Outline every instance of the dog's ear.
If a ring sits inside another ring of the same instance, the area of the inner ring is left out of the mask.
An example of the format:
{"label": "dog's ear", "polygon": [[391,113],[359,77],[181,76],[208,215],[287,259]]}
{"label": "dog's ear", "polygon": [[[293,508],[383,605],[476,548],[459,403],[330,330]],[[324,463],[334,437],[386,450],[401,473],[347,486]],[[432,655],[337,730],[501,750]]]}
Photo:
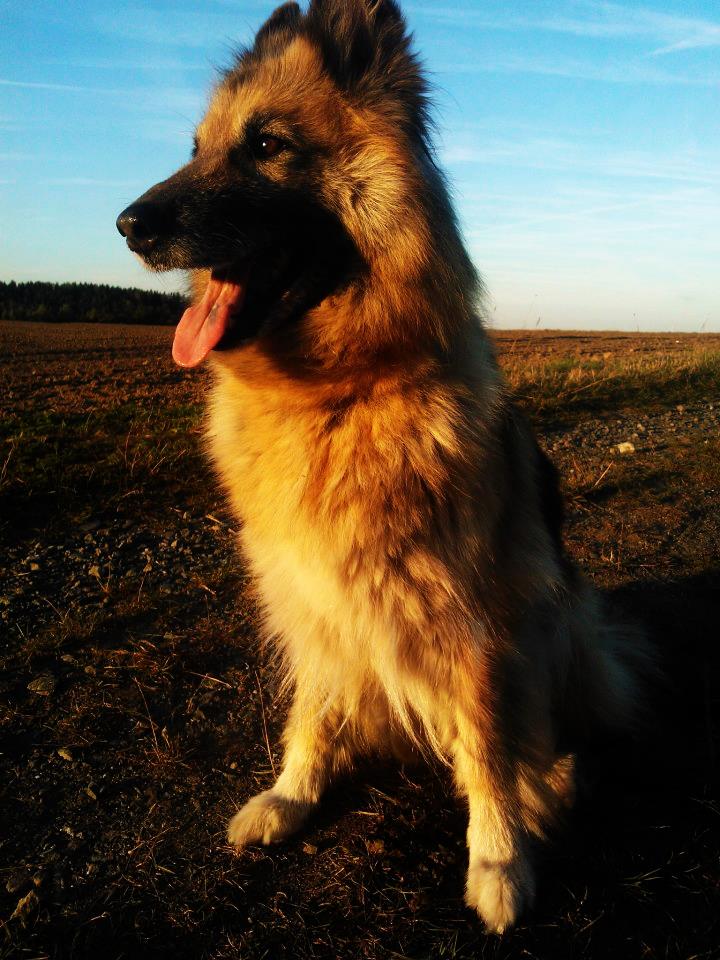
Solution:
{"label": "dog's ear", "polygon": [[424,134],[427,122],[426,86],[418,60],[410,49],[411,39],[407,32],[405,21],[395,0],[311,0],[306,21],[310,35],[319,43],[327,70],[341,88],[394,113],[401,123],[404,119],[420,136]]}
{"label": "dog's ear", "polygon": [[299,5],[294,2],[286,2],[276,9],[258,31],[255,38],[254,47],[258,51],[277,35],[281,33],[286,35],[295,32],[303,18]]}
{"label": "dog's ear", "polygon": [[404,20],[395,0],[312,0],[307,15],[308,27],[320,44],[326,66],[337,83],[344,89],[351,90],[359,85],[371,72],[386,69],[393,59],[407,52],[408,44]]}

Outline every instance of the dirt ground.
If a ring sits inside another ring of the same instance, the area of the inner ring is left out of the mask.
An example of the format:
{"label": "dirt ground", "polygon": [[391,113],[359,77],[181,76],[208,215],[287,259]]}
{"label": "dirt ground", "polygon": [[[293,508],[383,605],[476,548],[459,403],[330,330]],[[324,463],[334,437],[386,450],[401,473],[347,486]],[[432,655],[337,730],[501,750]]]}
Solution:
{"label": "dirt ground", "polygon": [[329,958],[480,958],[683,958],[720,958],[720,810],[717,787],[719,697],[717,607],[720,584],[720,336],[497,333],[501,364],[564,478],[571,554],[623,614],[645,624],[661,654],[667,679],[654,695],[655,719],[646,741],[610,744],[582,760],[584,785],[576,809],[552,844],[539,853],[539,896],[533,912],[503,938],[485,937],[480,922],[463,906],[464,812],[443,769],[368,769],[336,786],[304,833],[281,847],[235,854],[224,844],[225,823],[237,805],[272,781],[283,714],[270,671],[256,649],[256,617],[233,546],[236,531],[203,458],[201,444],[204,371],[181,372],[171,363],[168,328],[3,323],[0,337],[0,957],[39,958]]}

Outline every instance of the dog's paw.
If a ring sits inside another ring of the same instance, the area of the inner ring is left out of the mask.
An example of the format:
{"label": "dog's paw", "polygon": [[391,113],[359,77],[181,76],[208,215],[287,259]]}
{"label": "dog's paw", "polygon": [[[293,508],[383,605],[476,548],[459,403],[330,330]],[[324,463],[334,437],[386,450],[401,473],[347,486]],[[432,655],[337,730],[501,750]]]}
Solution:
{"label": "dog's paw", "polygon": [[483,861],[471,865],[468,871],[465,900],[468,906],[476,910],[490,932],[500,934],[514,924],[524,909],[530,907],[534,899],[534,879],[531,867],[522,858],[507,864],[500,864]]}
{"label": "dog's paw", "polygon": [[239,849],[254,843],[268,844],[282,841],[297,830],[306,818],[313,805],[292,800],[271,789],[257,795],[247,802],[230,821],[227,834],[229,843]]}

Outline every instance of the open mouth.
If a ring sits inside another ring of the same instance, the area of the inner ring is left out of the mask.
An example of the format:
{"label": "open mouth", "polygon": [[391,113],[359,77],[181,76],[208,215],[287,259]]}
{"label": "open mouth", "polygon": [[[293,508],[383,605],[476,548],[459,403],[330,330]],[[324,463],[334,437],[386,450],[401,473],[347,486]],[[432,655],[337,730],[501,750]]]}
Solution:
{"label": "open mouth", "polygon": [[316,245],[308,242],[304,247],[295,241],[272,245],[254,244],[252,252],[242,251],[241,259],[227,260],[212,269],[202,299],[185,310],[175,331],[172,354],[176,363],[185,369],[199,365],[211,351],[231,350],[260,337],[267,338],[289,330],[298,318],[334,291],[359,269],[355,250],[344,234],[325,230],[335,243],[324,245],[321,257]]}
{"label": "open mouth", "polygon": [[202,362],[210,351],[218,347],[231,330],[235,319],[241,312],[245,302],[249,272],[247,265],[233,271],[232,280],[227,271],[220,268],[213,270],[202,300],[185,310],[176,329],[172,351],[173,358],[179,366],[188,368],[196,366]]}

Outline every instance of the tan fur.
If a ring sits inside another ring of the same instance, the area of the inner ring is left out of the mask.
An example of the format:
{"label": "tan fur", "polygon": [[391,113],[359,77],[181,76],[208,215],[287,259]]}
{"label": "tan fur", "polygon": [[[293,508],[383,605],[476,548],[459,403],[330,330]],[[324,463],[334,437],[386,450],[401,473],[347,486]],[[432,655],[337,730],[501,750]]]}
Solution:
{"label": "tan fur", "polygon": [[[322,69],[318,52],[300,37],[244,77],[232,76],[221,85],[199,130],[200,162],[217,167],[247,115],[260,106],[279,120],[291,116],[325,159],[316,186],[343,223],[369,266],[366,275],[310,311],[292,337],[280,331],[215,356],[208,436],[210,451],[241,527],[241,546],[261,600],[266,635],[278,651],[293,701],[285,733],[285,761],[276,785],[248,802],[230,823],[229,840],[237,846],[282,840],[299,827],[333,777],[352,768],[357,756],[384,752],[394,740],[434,753],[452,767],[458,789],[469,803],[467,902],[499,933],[533,900],[534,880],[527,849],[574,793],[572,759],[559,753],[559,726],[580,666],[594,671],[587,688],[608,715],[623,713],[628,698],[607,673],[621,669],[607,646],[595,598],[559,557],[544,519],[532,435],[509,401],[478,317],[475,276],[448,211],[436,202],[435,170],[408,137],[384,117],[344,98]],[[208,274],[198,270],[194,283],[200,297]]]}

